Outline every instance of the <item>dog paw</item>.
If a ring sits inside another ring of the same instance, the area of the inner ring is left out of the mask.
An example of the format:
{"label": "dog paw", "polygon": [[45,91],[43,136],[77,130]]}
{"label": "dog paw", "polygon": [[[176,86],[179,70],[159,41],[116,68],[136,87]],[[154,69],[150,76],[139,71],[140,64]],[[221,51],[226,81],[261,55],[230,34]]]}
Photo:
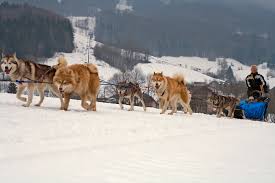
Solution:
{"label": "dog paw", "polygon": [[128,109],[128,111],[134,111],[134,109],[130,109],[132,108]]}
{"label": "dog paw", "polygon": [[40,104],[35,104],[36,107],[40,107],[42,105]]}
{"label": "dog paw", "polygon": [[31,105],[29,104],[24,104],[21,106],[25,107],[29,107]]}
{"label": "dog paw", "polygon": [[27,98],[22,97],[18,97],[16,98],[23,102],[27,102]]}
{"label": "dog paw", "polygon": [[169,112],[171,113],[168,113],[168,115],[173,115],[173,112]]}

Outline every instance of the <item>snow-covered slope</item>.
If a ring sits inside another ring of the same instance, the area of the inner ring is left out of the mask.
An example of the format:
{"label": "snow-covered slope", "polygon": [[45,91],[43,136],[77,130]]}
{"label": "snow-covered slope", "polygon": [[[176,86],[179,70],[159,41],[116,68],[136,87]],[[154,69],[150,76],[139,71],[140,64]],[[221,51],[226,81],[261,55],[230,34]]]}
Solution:
{"label": "snow-covered slope", "polygon": [[201,68],[195,66],[199,65],[197,66],[207,67],[212,64],[211,62],[207,61],[207,66],[205,62],[204,64],[205,59],[200,58],[184,57],[163,57],[159,58],[155,57],[150,57],[150,63],[142,64],[138,64],[136,67],[140,69],[146,74],[151,74],[154,72],[163,72],[165,75],[172,76],[178,73],[182,73],[185,77],[186,81],[190,83],[193,82],[206,82],[208,83],[214,80],[217,80],[202,73],[203,70],[198,70],[195,68]]}
{"label": "snow-covered slope", "polygon": [[[191,83],[194,82],[210,82],[216,79],[206,75],[206,73],[212,73],[216,74],[220,70],[219,61],[223,59],[218,59],[215,61],[210,61],[206,58],[192,57],[156,57],[150,56],[149,59],[150,63],[144,64],[138,64],[136,67],[141,69],[147,76],[153,73],[153,72],[162,71],[167,75],[171,76],[177,73],[181,73],[185,75],[187,82]],[[112,67],[105,62],[100,60],[96,59],[93,54],[93,48],[97,43],[94,38],[94,30],[96,25],[95,18],[89,17],[70,17],[70,19],[74,28],[75,46],[76,48],[73,53],[58,53],[52,58],[48,59],[47,64],[52,65],[56,63],[57,59],[60,54],[64,54],[68,60],[70,64],[79,63],[84,63],[88,61],[88,43],[91,35],[90,45],[89,56],[90,63],[97,64],[99,68],[100,78],[104,80],[108,80],[116,73],[120,72],[119,70]],[[244,80],[247,75],[249,74],[250,70],[249,66],[244,65],[237,61],[233,59],[226,59],[227,65],[231,67],[235,76],[237,80]],[[265,63],[259,66],[259,72],[266,77],[267,81],[271,88],[275,87],[275,78],[268,78],[267,73],[271,70],[266,67]]]}
{"label": "snow-covered slope", "polygon": [[175,116],[161,115],[157,109],[149,109],[147,113],[138,108],[134,112],[120,111],[118,105],[98,103],[98,112],[85,112],[80,106],[80,101],[71,100],[70,111],[58,111],[59,103],[58,99],[46,98],[42,108],[33,107],[24,108],[14,95],[6,94],[0,94],[0,181],[7,183],[47,183],[51,182],[70,183],[96,182],[101,183],[163,183],[171,182],[176,183],[189,182],[208,183],[232,183],[257,182],[273,183],[275,179],[275,143],[274,139],[275,129],[275,124],[248,121],[244,120],[233,120],[225,118],[218,119],[214,116],[200,114],[186,115],[180,112]]}
{"label": "snow-covered slope", "polygon": [[[205,73],[212,73],[217,74],[220,68],[219,61],[223,60],[232,68],[235,78],[239,81],[245,81],[246,76],[250,73],[250,67],[239,62],[233,59],[227,58],[228,59],[219,58],[214,61],[210,61],[206,58],[194,57],[160,57],[160,58],[150,56],[150,63],[146,64],[139,64],[135,67],[139,68],[147,74],[151,74],[155,71],[164,71],[164,74],[171,76],[177,73],[182,73],[185,75],[187,82],[210,82],[217,79],[215,79],[206,75]],[[275,87],[275,79],[267,76],[271,69],[268,68],[266,63],[262,64],[258,66],[259,73],[263,75],[266,79],[271,88]]]}
{"label": "snow-covered slope", "polygon": [[[89,62],[97,65],[99,70],[100,76],[101,79],[106,80],[110,79],[115,73],[119,72],[119,70],[112,67],[108,64],[103,61],[97,61],[93,54],[93,49],[96,43],[93,36],[91,36],[90,45],[90,50],[88,51],[88,47],[89,43],[90,35],[93,35],[93,32],[96,25],[95,24],[95,18],[89,17],[69,17],[72,23],[74,30],[74,40],[76,49],[75,49],[73,53],[57,53],[54,57],[47,60],[46,64],[51,65],[57,64],[57,60],[60,54],[63,54],[66,58],[68,60],[69,64],[75,64],[79,63],[81,64],[87,62],[88,62],[88,54],[89,52]],[[87,24],[83,24],[84,22],[85,20]]]}

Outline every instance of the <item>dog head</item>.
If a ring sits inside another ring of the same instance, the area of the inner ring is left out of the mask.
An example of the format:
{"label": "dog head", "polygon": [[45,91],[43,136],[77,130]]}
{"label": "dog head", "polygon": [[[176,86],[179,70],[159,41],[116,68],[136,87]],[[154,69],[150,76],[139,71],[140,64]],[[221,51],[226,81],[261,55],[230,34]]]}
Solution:
{"label": "dog head", "polygon": [[3,55],[2,53],[1,65],[1,69],[8,75],[13,74],[18,68],[18,60],[15,53],[12,55]]}
{"label": "dog head", "polygon": [[127,91],[126,87],[125,87],[127,83],[125,82],[127,81],[121,81],[123,82],[119,82],[116,87],[117,92],[119,96],[126,96],[127,95]]}
{"label": "dog head", "polygon": [[162,72],[161,73],[157,73],[155,71],[151,78],[152,83],[154,88],[157,90],[160,88],[162,88],[165,84],[165,78]]}
{"label": "dog head", "polygon": [[58,69],[53,79],[53,83],[57,86],[61,94],[62,93],[69,93],[73,92],[74,89],[77,83],[74,72],[70,69],[67,67],[63,67],[59,69]]}
{"label": "dog head", "polygon": [[213,104],[217,104],[219,101],[219,96],[216,92],[212,92],[211,96],[208,98],[208,102],[212,103]]}

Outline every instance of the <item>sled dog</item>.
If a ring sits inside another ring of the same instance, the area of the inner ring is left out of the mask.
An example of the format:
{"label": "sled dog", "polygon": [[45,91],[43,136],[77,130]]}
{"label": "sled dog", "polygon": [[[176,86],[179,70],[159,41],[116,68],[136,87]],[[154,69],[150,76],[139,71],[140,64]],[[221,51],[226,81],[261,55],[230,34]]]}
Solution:
{"label": "sled dog", "polygon": [[220,95],[214,92],[213,91],[209,99],[210,103],[214,106],[212,107],[215,108],[217,112],[217,117],[220,118],[223,112],[223,109],[227,109],[228,111],[228,117],[233,118],[234,116],[234,112],[236,107],[239,102],[239,99],[235,98],[236,97],[226,96]]}
{"label": "sled dog", "polygon": [[[16,98],[26,103],[22,106],[29,107],[32,102],[35,89],[37,89],[40,96],[40,101],[34,106],[39,106],[43,103],[44,97],[44,92],[47,86],[48,86],[55,95],[59,97],[61,104],[61,109],[63,109],[64,105],[61,93],[59,92],[57,87],[53,83],[53,79],[55,72],[51,72],[47,73],[52,68],[49,66],[35,63],[31,61],[20,59],[17,58],[15,53],[11,55],[2,55],[1,63],[1,67],[4,72],[8,75],[13,82],[18,81]],[[28,98],[22,97],[22,94],[26,87],[28,91]],[[35,82],[40,80],[43,76],[43,82]],[[21,83],[20,81],[26,81]]]}
{"label": "sled dog", "polygon": [[175,76],[171,78],[171,77],[164,76],[163,73],[156,73],[155,71],[151,78],[156,93],[159,98],[159,107],[161,110],[161,114],[164,114],[166,111],[170,103],[172,110],[169,114],[172,115],[177,112],[177,105],[178,101],[184,108],[185,112],[189,112],[189,114],[192,114],[192,110],[190,106],[191,96],[190,92],[187,88],[184,78],[182,75],[175,75]]}
{"label": "sled dog", "polygon": [[134,109],[134,97],[137,97],[141,102],[143,106],[144,111],[146,111],[146,107],[143,98],[143,94],[139,86],[139,84],[130,82],[123,81],[125,82],[119,82],[116,87],[119,98],[119,104],[121,109],[123,109],[123,105],[122,102],[124,98],[128,98],[130,102],[130,107],[129,111],[133,111]]}
{"label": "sled dog", "polygon": [[[96,111],[96,101],[97,95],[99,91],[100,83],[97,67],[95,65],[91,64],[74,64],[68,66],[62,67],[57,70],[53,79],[54,83],[58,88],[61,93],[63,94],[64,98],[64,110],[68,110],[69,103],[71,95],[74,93],[80,96],[81,100],[81,105],[84,109],[89,110]],[[90,101],[90,104],[87,103],[87,101]]]}

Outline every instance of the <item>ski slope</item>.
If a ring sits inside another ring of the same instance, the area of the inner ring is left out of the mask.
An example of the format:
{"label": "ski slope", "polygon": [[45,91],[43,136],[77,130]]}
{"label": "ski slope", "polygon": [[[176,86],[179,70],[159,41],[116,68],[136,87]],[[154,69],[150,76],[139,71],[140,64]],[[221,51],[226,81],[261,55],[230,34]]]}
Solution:
{"label": "ski slope", "polygon": [[[46,98],[42,108],[32,107],[25,109],[13,94],[0,94],[0,180],[4,183],[47,183],[51,182],[66,183],[81,183],[86,182],[109,183],[165,183],[169,182],[176,183],[190,182],[203,183],[247,183],[273,183],[275,179],[275,143],[274,139],[275,129],[274,124],[243,120],[233,120],[225,118],[217,119],[216,117],[202,114],[186,115],[180,112],[174,116],[160,115],[158,110],[150,108],[145,113],[138,106],[134,112],[120,111],[118,105],[98,103],[98,112],[88,112],[81,109],[79,101],[71,100],[70,111],[58,111],[59,101],[54,98]],[[37,96],[34,101],[38,100]]]}

